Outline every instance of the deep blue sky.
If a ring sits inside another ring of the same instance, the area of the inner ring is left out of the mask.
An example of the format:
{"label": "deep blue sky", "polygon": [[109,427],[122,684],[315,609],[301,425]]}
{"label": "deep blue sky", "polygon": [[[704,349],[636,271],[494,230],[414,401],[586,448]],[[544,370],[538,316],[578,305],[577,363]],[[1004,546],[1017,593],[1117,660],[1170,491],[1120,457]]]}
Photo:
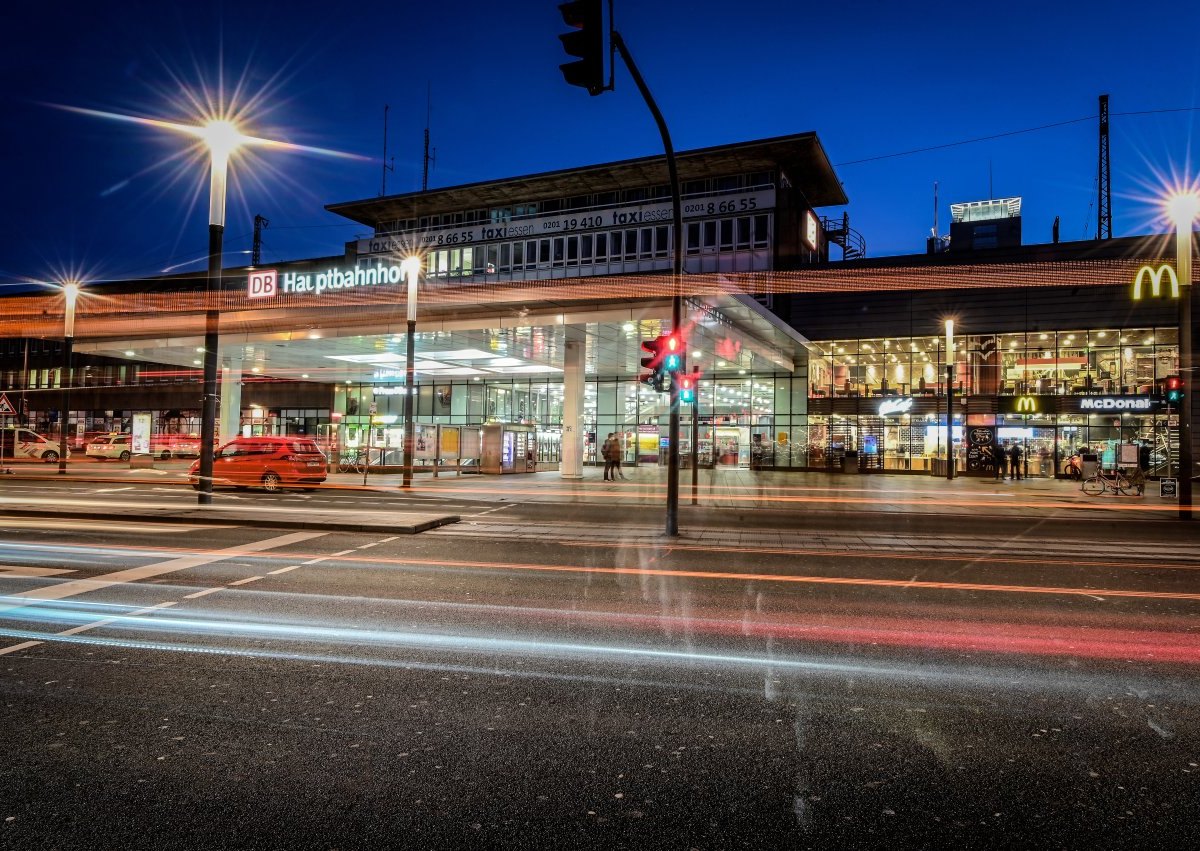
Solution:
{"label": "deep blue sky", "polygon": [[[266,261],[332,254],[364,230],[322,210],[325,203],[375,196],[380,190],[383,105],[391,104],[389,193],[418,189],[427,84],[432,84],[433,187],[659,153],[658,134],[628,75],[619,68],[616,92],[594,98],[564,83],[557,66],[566,59],[556,35],[564,31],[554,0],[483,2],[238,3],[6,3],[0,23],[7,36],[0,60],[5,133],[0,134],[0,160],[5,167],[0,282],[46,279],[70,270],[104,278],[149,274],[202,257],[206,245],[207,197],[191,200],[208,175],[197,165],[170,182],[170,167],[145,171],[185,145],[184,138],[58,110],[47,103],[187,119],[173,96],[178,84],[244,78],[252,91],[273,83],[267,111],[248,131],[371,157],[364,162],[267,152],[255,163],[236,163],[226,231],[229,265],[245,261],[255,212],[271,220],[264,244]],[[1052,220],[1061,215],[1063,240],[1095,235],[1096,120],[863,164],[852,161],[1095,115],[1099,93],[1111,94],[1115,235],[1160,231],[1147,198],[1158,173],[1197,171],[1200,111],[1123,116],[1118,113],[1200,107],[1200,4],[1192,2],[1012,2],[997,4],[669,0],[617,0],[617,23],[666,115],[678,151],[815,129],[848,190],[852,224],[865,234],[871,256],[922,251],[932,223],[932,184],[940,182],[942,233],[948,230],[948,203],[996,196],[1023,195],[1026,243],[1049,241]],[[1176,32],[1188,40],[1175,55],[1163,44]]]}

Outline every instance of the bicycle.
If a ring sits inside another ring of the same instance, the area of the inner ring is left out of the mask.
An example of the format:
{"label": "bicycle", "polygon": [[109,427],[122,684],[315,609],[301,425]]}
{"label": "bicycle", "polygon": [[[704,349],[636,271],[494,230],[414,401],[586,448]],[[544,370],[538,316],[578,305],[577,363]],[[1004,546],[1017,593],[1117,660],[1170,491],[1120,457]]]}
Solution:
{"label": "bicycle", "polygon": [[1102,471],[1098,471],[1092,476],[1084,480],[1081,485],[1081,490],[1085,493],[1092,496],[1098,496],[1110,491],[1115,494],[1124,495],[1129,495],[1135,491],[1140,496],[1144,489],[1144,474],[1141,478],[1141,482],[1136,482],[1132,480],[1119,470],[1113,470],[1111,475],[1107,475]]}
{"label": "bicycle", "polygon": [[344,453],[339,466],[342,472],[351,472],[361,474],[365,473],[368,467],[369,460],[367,451],[363,449],[359,449],[351,453]]}

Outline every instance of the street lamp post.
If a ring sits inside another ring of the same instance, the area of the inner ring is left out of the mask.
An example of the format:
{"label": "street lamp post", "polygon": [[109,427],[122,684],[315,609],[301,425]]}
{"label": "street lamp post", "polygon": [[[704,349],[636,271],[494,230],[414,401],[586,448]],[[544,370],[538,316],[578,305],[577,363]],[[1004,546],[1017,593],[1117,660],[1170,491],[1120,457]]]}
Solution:
{"label": "street lamp post", "polygon": [[60,379],[61,398],[59,418],[60,422],[60,449],[58,465],[58,475],[65,475],[67,471],[68,443],[68,416],[70,401],[70,388],[73,380],[72,369],[72,354],[76,305],[79,292],[79,283],[72,281],[63,284],[64,300],[64,326],[63,361]]}
{"label": "street lamp post", "polygon": [[955,465],[953,441],[954,375],[955,360],[953,336],[955,322],[949,318],[945,322],[946,348],[946,391],[947,409],[946,413],[947,423],[947,480],[953,480],[955,472]]}
{"label": "street lamp post", "polygon": [[1167,205],[1176,228],[1176,270],[1180,288],[1178,303],[1178,337],[1180,374],[1184,380],[1184,397],[1179,408],[1179,457],[1180,461],[1179,500],[1179,519],[1191,520],[1193,516],[1192,501],[1193,450],[1192,443],[1193,365],[1191,304],[1193,288],[1192,283],[1193,223],[1200,210],[1200,197],[1194,192],[1173,194]]}
{"label": "street lamp post", "polygon": [[405,420],[402,488],[410,488],[412,483],[414,438],[413,405],[416,312],[418,281],[421,265],[419,257],[408,257],[401,264],[402,273],[407,277],[407,321],[406,364],[404,415]]}
{"label": "street lamp post", "polygon": [[212,479],[218,396],[218,383],[219,310],[217,304],[221,290],[223,240],[228,162],[232,153],[244,139],[233,123],[226,120],[214,120],[205,125],[201,137],[207,145],[210,155],[210,186],[209,253],[206,287],[206,314],[203,371],[204,375],[202,409],[198,504],[207,505],[212,503]]}

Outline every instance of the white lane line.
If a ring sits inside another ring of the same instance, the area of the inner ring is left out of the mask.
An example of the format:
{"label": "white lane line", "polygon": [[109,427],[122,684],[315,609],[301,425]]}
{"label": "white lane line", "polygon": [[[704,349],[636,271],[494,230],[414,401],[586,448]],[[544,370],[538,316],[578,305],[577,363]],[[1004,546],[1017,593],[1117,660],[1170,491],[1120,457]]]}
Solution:
{"label": "white lane line", "polygon": [[245,555],[290,545],[326,535],[326,532],[296,532],[202,554],[197,554],[107,574],[91,579],[84,579],[65,582],[53,586],[7,595],[0,597],[0,612],[20,607],[27,601],[57,600],[121,584],[129,583]]}
{"label": "white lane line", "polygon": [[33,640],[31,641],[26,641],[18,644],[3,648],[0,648],[0,656],[26,649],[45,643],[39,640]]}
{"label": "white lane line", "polygon": [[276,575],[288,572],[299,569],[302,565],[293,565],[274,570],[269,572],[268,575]]}
{"label": "white lane line", "polygon": [[361,545],[356,549],[365,549],[374,547],[379,545],[381,542],[375,541],[377,542],[372,542],[364,544],[365,545]]}
{"label": "white lane line", "polygon": [[388,543],[393,541],[398,540],[399,536],[394,536],[383,539],[378,543]]}
{"label": "white lane line", "polygon": [[242,585],[257,581],[262,579],[262,576],[253,576],[228,583],[229,587]]}
{"label": "white lane line", "polygon": [[215,593],[219,591],[223,590],[223,586],[221,587],[217,587],[211,588],[185,595],[183,599],[194,599]]}
{"label": "white lane line", "polygon": [[328,560],[332,556],[327,556],[323,557],[319,557],[302,563],[303,566],[311,565],[319,563]]}
{"label": "white lane line", "polygon": [[31,578],[37,578],[77,572],[73,569],[49,568],[42,568],[23,566],[0,565],[0,578],[10,578],[14,577]]}
{"label": "white lane line", "polygon": [[331,554],[328,558],[332,558],[349,554],[355,551],[353,548]]}
{"label": "white lane line", "polygon": [[111,493],[134,490],[134,486],[126,486],[128,487],[108,488],[96,489],[90,492],[97,494],[104,493]]}
{"label": "white lane line", "polygon": [[516,504],[514,503],[510,503],[489,510],[468,516],[477,517],[483,516],[502,510],[512,507]]}

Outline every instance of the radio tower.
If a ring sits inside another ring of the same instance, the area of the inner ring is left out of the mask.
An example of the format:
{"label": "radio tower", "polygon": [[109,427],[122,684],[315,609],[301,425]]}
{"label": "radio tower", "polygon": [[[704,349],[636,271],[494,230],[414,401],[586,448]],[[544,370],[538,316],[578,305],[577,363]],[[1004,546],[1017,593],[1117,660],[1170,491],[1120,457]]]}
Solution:
{"label": "radio tower", "polygon": [[1099,150],[1098,173],[1098,208],[1097,239],[1112,239],[1111,193],[1111,171],[1109,137],[1109,96],[1103,93],[1099,98]]}

